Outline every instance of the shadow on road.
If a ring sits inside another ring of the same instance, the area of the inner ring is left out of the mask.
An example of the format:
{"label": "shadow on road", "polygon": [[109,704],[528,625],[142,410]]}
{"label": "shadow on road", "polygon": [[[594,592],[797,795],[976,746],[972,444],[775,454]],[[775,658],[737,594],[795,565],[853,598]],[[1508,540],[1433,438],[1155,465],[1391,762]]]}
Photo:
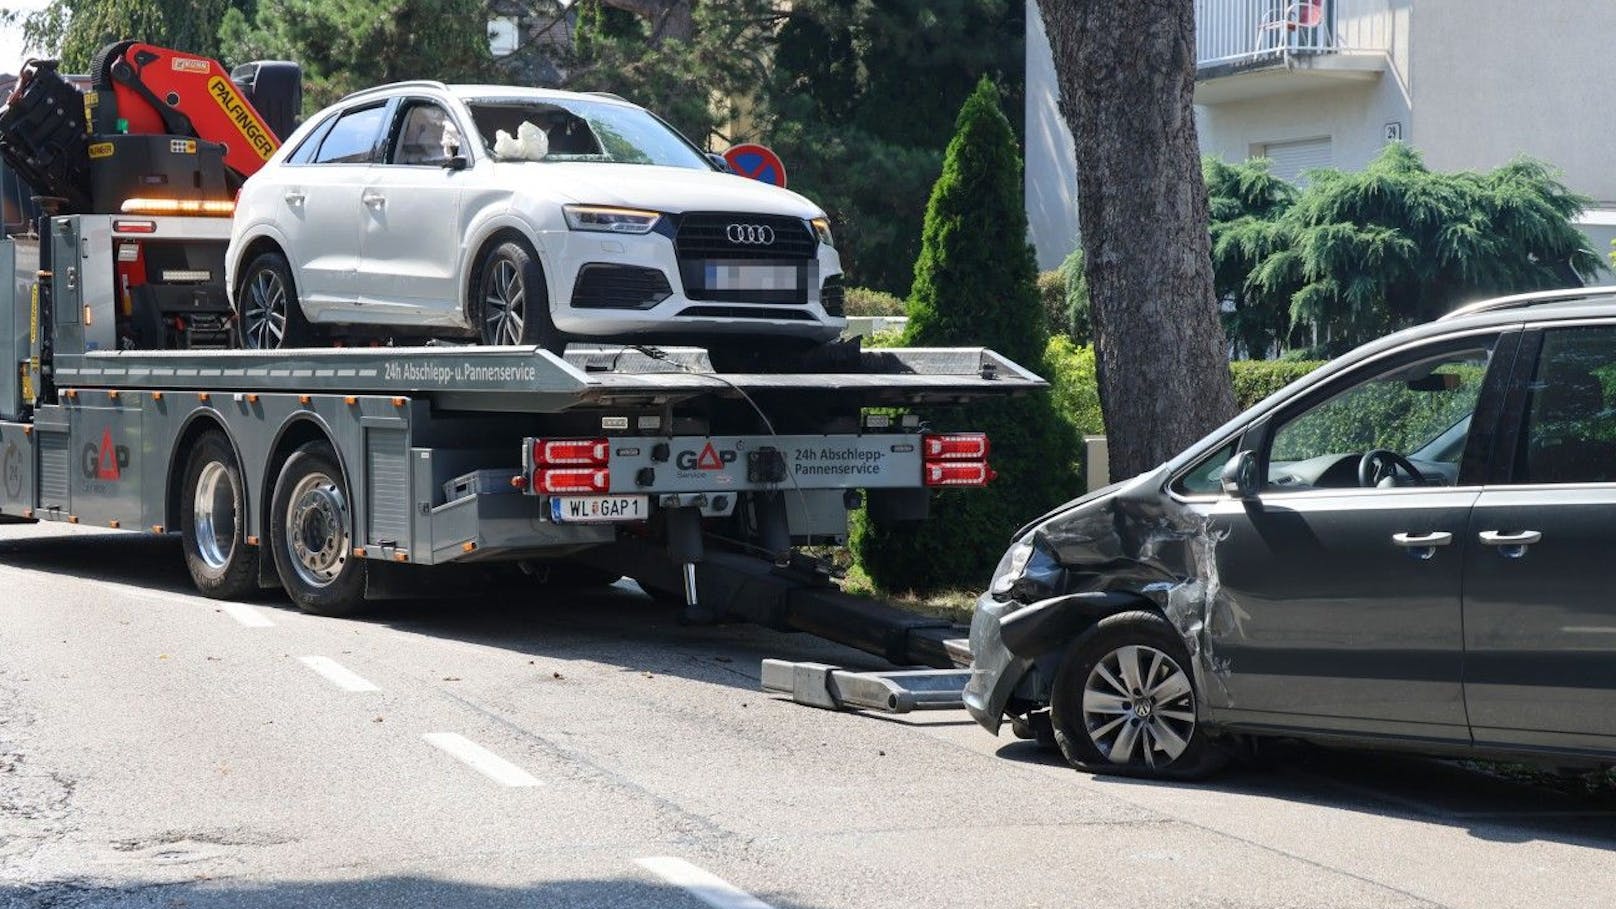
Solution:
{"label": "shadow on road", "polygon": [[[551,587],[524,576],[483,577],[474,572],[466,575],[458,597],[376,601],[361,617],[328,620],[379,624],[415,634],[501,648],[536,658],[550,657],[620,666],[626,672],[652,672],[756,692],[760,658],[816,660],[854,668],[892,668],[880,659],[800,633],[778,632],[747,624],[689,626],[679,623],[679,607],[650,598],[630,581],[590,588]],[[0,539],[0,564],[189,596],[198,596],[186,570],[178,536],[77,532],[69,535]],[[297,612],[279,590],[266,590],[254,602],[265,609]]]}
{"label": "shadow on road", "polygon": [[[1200,790],[1209,788],[1228,793],[1460,827],[1476,838],[1499,842],[1547,841],[1607,850],[1616,848],[1616,789],[1604,787],[1589,789],[1577,778],[1558,779],[1540,771],[1512,775],[1510,768],[1375,751],[1346,751],[1287,742],[1266,747],[1260,763],[1239,762],[1209,780],[1195,783],[1162,782],[1096,774],[1093,779],[1122,788],[1139,787]],[[1059,753],[1022,740],[1002,746],[996,754],[1010,761],[1066,767]]]}
{"label": "shadow on road", "polygon": [[[93,907],[97,909],[176,909],[182,907],[217,909],[288,909],[292,907],[386,907],[390,909],[550,909],[700,909],[705,903],[684,890],[647,880],[619,879],[557,881],[523,887],[498,887],[413,876],[393,876],[334,882],[235,882],[219,880],[172,884],[92,884],[67,881],[35,886],[0,886],[0,909],[52,906]],[[814,909],[804,904],[758,895],[775,909]]]}

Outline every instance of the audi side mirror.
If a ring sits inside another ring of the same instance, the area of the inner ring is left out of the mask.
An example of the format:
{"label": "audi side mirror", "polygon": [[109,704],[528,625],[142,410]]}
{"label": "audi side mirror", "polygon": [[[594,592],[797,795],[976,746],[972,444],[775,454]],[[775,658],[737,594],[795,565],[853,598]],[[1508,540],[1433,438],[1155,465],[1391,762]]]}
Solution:
{"label": "audi side mirror", "polygon": [[456,154],[445,159],[442,165],[446,170],[453,171],[464,171],[470,164],[464,155]]}
{"label": "audi side mirror", "polygon": [[1252,451],[1244,450],[1236,453],[1225,465],[1220,476],[1220,485],[1226,496],[1238,499],[1249,499],[1255,497],[1259,491],[1256,457]]}
{"label": "audi side mirror", "polygon": [[721,154],[709,152],[706,156],[710,163],[719,171],[725,173],[735,173],[727,161]]}

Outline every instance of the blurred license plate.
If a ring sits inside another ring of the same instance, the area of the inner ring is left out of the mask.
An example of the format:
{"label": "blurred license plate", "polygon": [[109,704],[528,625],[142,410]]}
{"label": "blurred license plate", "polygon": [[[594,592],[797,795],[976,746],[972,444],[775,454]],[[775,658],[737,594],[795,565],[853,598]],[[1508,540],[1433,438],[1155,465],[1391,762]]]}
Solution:
{"label": "blurred license plate", "polygon": [[591,523],[645,520],[648,516],[648,497],[643,495],[625,495],[621,496],[589,496],[567,497],[557,496],[550,499],[552,520],[557,523]]}
{"label": "blurred license plate", "polygon": [[709,290],[750,291],[796,291],[799,286],[799,267],[794,265],[775,265],[721,262],[708,262],[705,268],[705,287]]}

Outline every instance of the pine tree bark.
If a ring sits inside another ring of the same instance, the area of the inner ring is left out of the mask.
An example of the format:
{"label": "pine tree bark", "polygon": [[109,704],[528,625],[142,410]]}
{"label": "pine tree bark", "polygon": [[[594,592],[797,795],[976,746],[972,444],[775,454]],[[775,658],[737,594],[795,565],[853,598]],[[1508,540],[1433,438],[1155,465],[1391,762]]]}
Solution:
{"label": "pine tree bark", "polygon": [[1234,415],[1235,402],[1213,286],[1207,202],[1193,111],[1195,68],[1193,0],[1037,0],[1053,51],[1062,115],[1075,138],[1079,218],[1094,329],[1100,397],[1107,433],[1111,477],[1120,480],[1155,467]]}

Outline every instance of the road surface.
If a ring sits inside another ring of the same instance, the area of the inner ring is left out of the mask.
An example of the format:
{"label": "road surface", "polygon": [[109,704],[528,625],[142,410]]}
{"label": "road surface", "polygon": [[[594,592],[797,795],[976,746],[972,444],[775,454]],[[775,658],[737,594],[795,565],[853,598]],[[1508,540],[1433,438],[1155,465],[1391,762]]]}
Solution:
{"label": "road surface", "polygon": [[1077,774],[1029,744],[988,736],[957,713],[894,718],[821,712],[760,694],[756,681],[762,657],[876,666],[870,658],[809,638],[742,626],[687,628],[628,584],[582,593],[508,589],[476,599],[389,604],[364,621],[303,616],[276,596],[223,605],[190,592],[176,540],[46,525],[0,527],[0,907],[655,907],[659,909],[918,909],[932,907],[1541,907],[1609,905],[1616,882],[1616,801],[1522,786],[1432,760],[1305,751],[1276,769],[1237,769],[1206,785],[1159,785]]}

